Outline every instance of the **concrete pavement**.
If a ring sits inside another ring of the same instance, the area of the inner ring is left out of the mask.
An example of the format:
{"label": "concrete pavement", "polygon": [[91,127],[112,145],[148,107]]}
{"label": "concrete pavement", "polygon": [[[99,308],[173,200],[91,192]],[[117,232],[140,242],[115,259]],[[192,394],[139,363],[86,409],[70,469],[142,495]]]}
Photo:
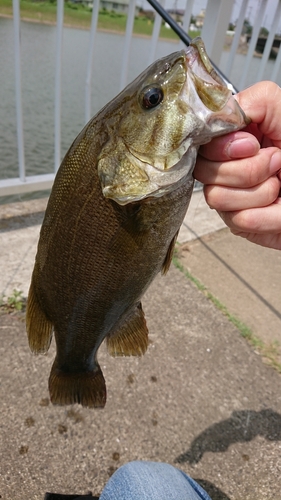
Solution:
{"label": "concrete pavement", "polygon": [[[105,409],[100,411],[83,409],[77,406],[63,408],[51,406],[48,398],[47,381],[54,354],[54,344],[47,356],[32,357],[27,346],[23,314],[0,316],[1,348],[0,378],[1,382],[1,411],[0,415],[1,441],[0,496],[6,500],[43,499],[45,491],[76,494],[90,491],[98,495],[111,473],[122,464],[135,459],[163,461],[176,465],[200,482],[214,500],[281,500],[281,375],[267,364],[269,357],[246,342],[237,329],[183,273],[172,267],[167,276],[156,280],[147,293],[143,301],[152,343],[144,358],[111,359],[102,347],[99,358],[107,382],[108,400]],[[202,192],[193,194],[192,203],[179,236],[179,257],[181,262],[230,312],[248,325],[257,337],[273,349],[276,362],[281,341],[280,300],[280,283],[281,267],[280,252],[260,248],[231,235],[215,212],[205,205]],[[0,206],[0,292],[10,295],[15,287],[27,294],[45,202],[41,200]]]}

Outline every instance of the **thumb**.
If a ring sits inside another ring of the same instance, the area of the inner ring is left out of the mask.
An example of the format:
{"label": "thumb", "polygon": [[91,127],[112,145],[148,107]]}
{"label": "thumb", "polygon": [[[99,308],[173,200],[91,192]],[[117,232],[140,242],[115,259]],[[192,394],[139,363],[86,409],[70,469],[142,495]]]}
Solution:
{"label": "thumb", "polygon": [[281,90],[279,86],[273,82],[269,81],[263,81],[265,82],[260,82],[242,91],[235,96],[239,104],[247,116],[251,119],[253,123],[258,124],[258,127],[261,133],[271,140],[275,146],[281,148],[281,123],[280,119],[281,113]]}

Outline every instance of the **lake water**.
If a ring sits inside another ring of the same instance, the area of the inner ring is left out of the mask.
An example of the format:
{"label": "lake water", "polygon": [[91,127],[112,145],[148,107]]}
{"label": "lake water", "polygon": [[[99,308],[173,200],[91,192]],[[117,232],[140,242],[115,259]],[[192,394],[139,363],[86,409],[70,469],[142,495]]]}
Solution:
{"label": "lake water", "polygon": [[[21,22],[22,79],[22,93],[24,128],[25,158],[27,175],[52,172],[54,168],[54,95],[56,27],[40,24]],[[84,102],[88,47],[89,43],[89,31],[69,28],[64,28],[63,39],[62,76],[62,155],[64,155],[73,140],[84,125]],[[18,164],[14,72],[14,55],[13,22],[9,19],[0,18],[0,178],[14,177],[18,175]],[[119,92],[122,55],[124,48],[124,35],[97,32],[93,61],[92,98],[92,116]],[[128,81],[132,80],[148,65],[150,50],[150,39],[134,36],[131,46]],[[156,59],[178,49],[178,42],[158,41]],[[232,72],[233,84],[238,85],[245,61],[245,56],[237,55]],[[259,67],[260,59],[254,57],[246,85],[253,84]],[[228,52],[222,54],[221,68],[223,71],[227,60]],[[272,71],[274,62],[269,60],[267,71],[269,79]]]}

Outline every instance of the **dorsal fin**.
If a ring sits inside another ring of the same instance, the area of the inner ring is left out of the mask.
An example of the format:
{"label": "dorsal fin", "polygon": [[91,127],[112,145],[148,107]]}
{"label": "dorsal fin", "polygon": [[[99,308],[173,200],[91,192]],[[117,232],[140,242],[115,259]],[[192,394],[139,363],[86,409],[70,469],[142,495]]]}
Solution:
{"label": "dorsal fin", "polygon": [[108,335],[106,339],[108,352],[112,356],[141,356],[146,352],[149,342],[148,335],[148,331],[141,303],[139,302],[126,318],[126,319],[117,330]]}
{"label": "dorsal fin", "polygon": [[177,231],[170,244],[164,261],[162,267],[162,271],[161,271],[163,275],[167,273],[169,269],[170,265],[172,261],[173,253],[179,231]]}

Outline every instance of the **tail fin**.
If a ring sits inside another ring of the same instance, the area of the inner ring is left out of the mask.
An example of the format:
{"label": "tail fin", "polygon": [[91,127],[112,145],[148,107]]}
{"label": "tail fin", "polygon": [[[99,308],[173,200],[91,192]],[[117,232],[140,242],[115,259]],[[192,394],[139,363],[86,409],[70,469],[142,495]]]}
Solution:
{"label": "tail fin", "polygon": [[96,364],[95,370],[76,373],[74,372],[65,372],[59,368],[55,359],[54,363],[52,367],[49,379],[49,389],[51,402],[56,405],[65,405],[77,403],[85,407],[94,408],[104,408],[106,401],[106,389],[105,380],[101,370],[98,364]]}
{"label": "tail fin", "polygon": [[32,280],[29,291],[27,303],[26,320],[26,329],[27,331],[29,344],[31,351],[37,354],[41,353],[45,353],[48,351],[51,341],[52,337],[53,325],[47,318],[38,301],[34,288],[34,282],[32,278]]}

